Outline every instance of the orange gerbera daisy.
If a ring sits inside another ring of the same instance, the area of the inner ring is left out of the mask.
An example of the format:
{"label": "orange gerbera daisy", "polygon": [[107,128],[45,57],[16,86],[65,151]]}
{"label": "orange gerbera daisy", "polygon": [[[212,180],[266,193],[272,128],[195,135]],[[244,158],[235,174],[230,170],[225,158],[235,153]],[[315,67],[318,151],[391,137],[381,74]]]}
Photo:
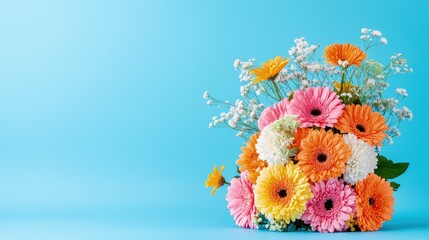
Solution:
{"label": "orange gerbera daisy", "polygon": [[274,80],[282,69],[288,64],[289,60],[285,58],[280,56],[277,56],[273,59],[271,59],[266,62],[262,64],[262,66],[258,68],[252,69],[250,71],[251,74],[256,74],[256,77],[254,81],[255,84],[263,80]]}
{"label": "orange gerbera daisy", "polygon": [[355,189],[357,196],[357,204],[356,208],[357,212],[357,221],[359,226],[362,231],[373,231],[378,230],[382,226],[383,222],[391,219],[393,211],[394,199],[393,194],[393,190],[388,182],[374,174],[370,174],[363,180],[359,181],[356,185]]}
{"label": "orange gerbera daisy", "polygon": [[301,144],[301,141],[306,138],[311,131],[311,129],[309,128],[297,128],[297,129],[294,134],[294,138],[293,143],[289,146],[292,148],[299,148]]}
{"label": "orange gerbera daisy", "polygon": [[252,135],[249,140],[246,144],[246,146],[241,147],[242,152],[239,156],[239,158],[236,162],[236,163],[239,167],[240,172],[248,171],[249,180],[254,184],[256,184],[256,179],[258,178],[260,170],[268,166],[267,162],[263,160],[259,159],[259,155],[256,150],[255,145],[256,145],[259,135],[258,133],[253,135]]}
{"label": "orange gerbera daisy", "polygon": [[211,194],[214,195],[215,191],[220,187],[221,187],[226,183],[227,183],[225,179],[222,175],[222,173],[224,170],[225,166],[223,165],[222,165],[219,172],[217,166],[215,166],[212,172],[213,173],[208,174],[208,178],[205,183],[206,188],[211,187],[213,187]]}
{"label": "orange gerbera daisy", "polygon": [[298,165],[312,182],[316,182],[338,177],[345,172],[346,166],[346,162],[350,157],[352,153],[350,148],[346,143],[341,135],[335,134],[331,131],[317,130],[312,130],[308,135],[308,137],[302,140],[299,154],[297,155]]}
{"label": "orange gerbera daisy", "polygon": [[389,129],[385,119],[381,114],[377,112],[373,112],[370,106],[366,105],[356,105],[347,105],[344,109],[338,121],[334,127],[338,129],[343,133],[352,133],[361,139],[373,146],[378,145],[382,145],[382,140],[386,137],[386,133],[384,131]]}
{"label": "orange gerbera daisy", "polygon": [[336,66],[341,66],[340,62],[344,62],[347,61],[345,65],[345,67],[347,67],[351,65],[356,65],[354,66],[359,67],[361,62],[366,58],[366,53],[362,51],[359,47],[357,47],[352,44],[347,43],[345,44],[335,44],[328,46],[325,48],[323,57],[327,59],[325,60],[331,64],[331,65]]}

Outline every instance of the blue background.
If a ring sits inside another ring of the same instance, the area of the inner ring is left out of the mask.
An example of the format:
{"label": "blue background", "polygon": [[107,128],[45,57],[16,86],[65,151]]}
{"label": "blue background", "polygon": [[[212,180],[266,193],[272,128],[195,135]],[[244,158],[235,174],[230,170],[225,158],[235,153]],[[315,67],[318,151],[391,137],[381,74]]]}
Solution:
{"label": "blue background", "polygon": [[[336,238],[399,238],[412,236],[423,238],[429,231],[426,180],[428,168],[426,122],[428,115],[426,104],[427,59],[429,38],[427,20],[429,5],[427,1],[355,1],[293,1],[163,1],[3,1],[0,10],[0,239],[231,239]],[[220,98],[234,100],[239,94],[237,73],[231,65],[236,57],[255,58],[260,62],[277,55],[286,55],[296,37],[305,36],[310,43],[325,45],[335,42],[360,42],[360,27],[379,29],[390,43],[370,53],[370,57],[386,63],[392,54],[402,52],[416,72],[411,75],[399,75],[391,80],[391,94],[397,86],[406,88],[411,96],[404,102],[414,111],[414,121],[402,125],[402,137],[395,139],[395,145],[383,149],[383,153],[396,161],[411,161],[409,171],[397,180],[403,185],[395,194],[396,202],[393,219],[379,232],[347,234],[289,233],[244,230],[235,227],[224,200],[226,189],[220,189],[213,198],[203,184],[213,165],[223,163],[228,167],[224,175],[231,177],[235,169],[234,164],[243,141],[226,129],[207,129],[211,116],[220,112],[204,105],[202,94],[206,89]]]}

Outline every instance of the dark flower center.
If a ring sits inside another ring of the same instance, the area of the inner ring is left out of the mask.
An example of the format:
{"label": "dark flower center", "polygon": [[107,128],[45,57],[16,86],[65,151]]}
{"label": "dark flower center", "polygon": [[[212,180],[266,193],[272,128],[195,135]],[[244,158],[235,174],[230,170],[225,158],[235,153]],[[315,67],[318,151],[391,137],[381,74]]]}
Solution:
{"label": "dark flower center", "polygon": [[329,200],[325,201],[324,205],[325,209],[329,211],[330,210],[333,208],[333,201],[331,199],[327,199]]}
{"label": "dark flower center", "polygon": [[375,204],[375,200],[371,197],[370,199],[369,197],[369,205],[372,206]]}
{"label": "dark flower center", "polygon": [[322,113],[323,112],[319,109],[312,109],[310,113],[312,116],[320,116]]}
{"label": "dark flower center", "polygon": [[317,161],[321,163],[325,162],[327,159],[327,155],[323,153],[319,153],[317,157]]}
{"label": "dark flower center", "polygon": [[224,178],[222,175],[218,181],[218,187],[219,187],[223,186],[226,182],[225,178]]}
{"label": "dark flower center", "polygon": [[285,198],[287,195],[287,191],[284,189],[280,189],[282,190],[278,191],[278,194],[280,198]]}
{"label": "dark flower center", "polygon": [[360,132],[365,132],[365,127],[363,125],[359,124],[357,124],[356,127]]}

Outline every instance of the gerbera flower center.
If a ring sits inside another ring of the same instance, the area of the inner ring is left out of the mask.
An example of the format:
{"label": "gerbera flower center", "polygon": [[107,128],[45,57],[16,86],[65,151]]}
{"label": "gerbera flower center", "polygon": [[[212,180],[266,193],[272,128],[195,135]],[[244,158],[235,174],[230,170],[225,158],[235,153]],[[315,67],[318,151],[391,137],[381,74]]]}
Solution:
{"label": "gerbera flower center", "polygon": [[329,199],[325,201],[324,206],[327,211],[331,210],[333,207],[333,201],[330,199]]}
{"label": "gerbera flower center", "polygon": [[278,74],[275,74],[271,76],[267,79],[273,81],[277,78]]}
{"label": "gerbera flower center", "polygon": [[319,153],[317,156],[317,161],[321,163],[325,162],[327,159],[327,155],[324,153]]}
{"label": "gerbera flower center", "polygon": [[364,126],[360,124],[357,124],[356,127],[360,132],[365,132],[365,130],[366,130]]}
{"label": "gerbera flower center", "polygon": [[226,182],[225,178],[222,176],[221,176],[218,181],[218,185],[219,187],[224,185]]}
{"label": "gerbera flower center", "polygon": [[319,116],[323,113],[322,112],[320,109],[314,108],[316,109],[312,109],[310,112],[311,115],[314,116]]}
{"label": "gerbera flower center", "polygon": [[370,199],[369,197],[369,205],[372,206],[375,204],[375,200],[371,197]]}
{"label": "gerbera flower center", "polygon": [[284,189],[280,189],[278,192],[278,194],[280,198],[284,198],[287,197],[287,191]]}

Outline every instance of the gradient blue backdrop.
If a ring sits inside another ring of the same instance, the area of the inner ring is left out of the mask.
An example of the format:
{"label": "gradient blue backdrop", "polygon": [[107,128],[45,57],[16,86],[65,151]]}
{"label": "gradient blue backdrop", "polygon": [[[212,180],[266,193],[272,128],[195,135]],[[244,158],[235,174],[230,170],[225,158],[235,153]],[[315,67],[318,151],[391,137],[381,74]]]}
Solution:
{"label": "gradient blue backdrop", "polygon": [[[428,1],[358,1],[354,2],[338,1],[185,1],[2,1],[0,11],[0,239],[228,239],[339,238],[424,237],[428,229],[427,184],[425,180],[428,168],[426,122],[428,115],[427,102],[428,27],[427,18],[429,7]],[[334,42],[359,42],[361,26],[381,30],[389,41],[388,45],[371,53],[371,58],[386,62],[392,53],[402,52],[414,69],[415,74],[397,77],[391,80],[392,93],[397,86],[407,88],[410,96],[405,102],[414,112],[415,119],[402,125],[402,136],[396,140],[394,146],[384,148],[383,152],[394,160],[412,162],[409,171],[398,180],[403,185],[397,193],[394,218],[380,232],[355,235],[299,233],[282,234],[263,231],[247,231],[235,227],[224,200],[226,189],[220,189],[213,198],[204,186],[204,180],[214,164],[227,164],[226,176],[232,176],[242,140],[235,137],[233,132],[223,129],[208,129],[208,123],[217,110],[205,107],[201,96],[206,89],[221,98],[234,100],[239,94],[237,74],[231,66],[236,57],[254,57],[260,62],[277,55],[285,55],[296,37],[305,36],[310,43],[325,45]]]}

